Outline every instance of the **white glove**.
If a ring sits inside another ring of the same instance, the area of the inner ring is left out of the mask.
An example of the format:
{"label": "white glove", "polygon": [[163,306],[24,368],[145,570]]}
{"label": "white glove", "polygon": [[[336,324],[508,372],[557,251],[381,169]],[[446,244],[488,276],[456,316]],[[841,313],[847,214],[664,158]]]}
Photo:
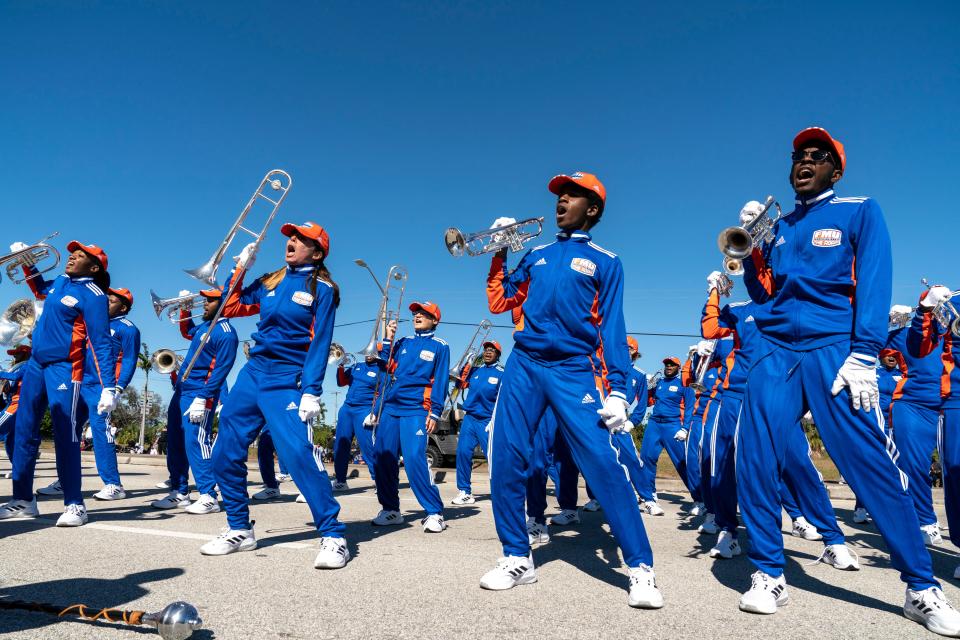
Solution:
{"label": "white glove", "polygon": [[625,421],[622,427],[622,431],[626,433],[630,433],[635,427],[634,423],[631,422],[633,421],[628,420],[626,421]]}
{"label": "white glove", "polygon": [[609,432],[612,433],[617,433],[622,431],[622,426],[627,420],[627,415],[628,405],[625,400],[617,396],[610,395],[604,400],[603,407],[597,411]]}
{"label": "white glove", "polygon": [[723,274],[718,271],[713,271],[708,275],[707,280],[708,288],[707,290],[708,294],[714,289],[720,289],[719,284],[723,278]]}
{"label": "white glove", "polygon": [[950,289],[941,285],[933,285],[927,292],[920,305],[926,309],[931,309],[936,307],[951,299],[952,297],[952,293]]}
{"label": "white glove", "polygon": [[178,294],[178,297],[183,297],[191,294],[192,293],[188,290],[180,290]]}
{"label": "white glove", "polygon": [[835,397],[843,389],[848,386],[853,409],[869,411],[879,403],[879,394],[876,367],[876,359],[865,355],[852,353],[843,363],[831,388],[831,392]]}
{"label": "white glove", "polygon": [[250,244],[246,245],[238,256],[235,256],[237,267],[240,268],[249,270],[255,262],[256,258],[255,254],[256,244],[251,242]]}
{"label": "white glove", "polygon": [[316,416],[320,414],[320,397],[310,394],[304,393],[301,398],[298,411],[301,421],[308,423],[312,421]]}
{"label": "white glove", "polygon": [[904,305],[893,305],[890,309],[889,314],[892,316],[896,314],[898,315],[902,314],[905,315],[909,315],[913,313],[913,309],[911,307]]}
{"label": "white glove", "polygon": [[30,246],[26,244],[18,241],[11,244],[10,249],[11,252],[15,252],[22,251]]}
{"label": "white glove", "polygon": [[710,340],[701,340],[697,345],[696,350],[698,355],[702,357],[709,357],[714,353],[715,347],[714,341]]}
{"label": "white glove", "polygon": [[495,229],[514,224],[518,221],[514,218],[510,217],[498,217],[493,223],[490,228]]}
{"label": "white glove", "polygon": [[104,415],[108,415],[116,408],[118,400],[118,395],[115,389],[111,388],[104,388],[101,393],[100,399],[97,406],[98,414]]}
{"label": "white glove", "polygon": [[206,410],[206,399],[197,397],[192,400],[192,401],[188,408],[186,414],[190,422],[194,424],[201,424],[204,418],[204,414]]}
{"label": "white glove", "polygon": [[367,428],[372,428],[377,426],[378,421],[377,417],[374,413],[370,413],[365,417],[363,422],[363,426]]}
{"label": "white glove", "polygon": [[686,428],[682,428],[676,432],[674,436],[674,439],[681,442],[686,440],[688,436],[688,431]]}
{"label": "white glove", "polygon": [[747,226],[752,222],[760,215],[763,210],[763,204],[753,200],[746,203],[741,210],[739,215],[741,226]]}

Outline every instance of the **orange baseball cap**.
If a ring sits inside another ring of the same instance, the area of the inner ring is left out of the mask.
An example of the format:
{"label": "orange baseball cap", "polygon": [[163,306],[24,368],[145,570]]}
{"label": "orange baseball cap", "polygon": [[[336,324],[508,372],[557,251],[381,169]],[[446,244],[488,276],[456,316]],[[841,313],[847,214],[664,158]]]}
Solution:
{"label": "orange baseball cap", "polygon": [[880,351],[878,356],[881,358],[893,356],[894,357],[900,355],[900,352],[894,349],[887,348]]}
{"label": "orange baseball cap", "polygon": [[495,341],[487,341],[482,344],[483,348],[491,347],[495,349],[502,354],[502,348],[499,342]]}
{"label": "orange baseball cap", "polygon": [[75,240],[67,244],[67,252],[73,252],[79,249],[96,259],[104,270],[108,270],[108,258],[104,250],[96,245],[85,245]]}
{"label": "orange baseball cap", "polygon": [[212,288],[214,289],[200,290],[198,294],[207,298],[211,298],[218,299],[222,297],[223,293],[222,289],[216,288]]}
{"label": "orange baseball cap", "polygon": [[113,294],[126,300],[131,308],[133,304],[133,298],[132,294],[128,289],[124,288],[109,288],[108,291],[109,294]]}
{"label": "orange baseball cap", "polygon": [[596,193],[604,204],[606,200],[606,191],[604,186],[595,175],[578,171],[568,175],[563,174],[555,176],[548,182],[548,189],[553,193],[559,195],[561,189],[565,184],[572,183]]}
{"label": "orange baseball cap", "polygon": [[419,302],[415,302],[409,305],[409,309],[411,312],[422,311],[434,317],[438,323],[440,322],[441,316],[441,312],[439,306],[429,301],[421,303]]}
{"label": "orange baseball cap", "polygon": [[681,367],[681,363],[678,357],[668,357],[663,359],[663,364],[667,364],[670,363],[674,364]]}
{"label": "orange baseball cap", "polygon": [[325,257],[329,256],[329,249],[330,243],[328,234],[321,226],[308,220],[301,225],[297,225],[292,223],[286,223],[281,226],[280,230],[283,235],[289,237],[297,233],[316,242],[322,249]]}
{"label": "orange baseball cap", "polygon": [[800,150],[807,142],[816,141],[824,143],[828,145],[839,159],[841,172],[845,171],[846,160],[844,148],[842,143],[834,138],[824,129],[820,127],[809,127],[799,132],[794,138],[793,145],[794,150]]}
{"label": "orange baseball cap", "polygon": [[31,353],[31,346],[22,344],[17,346],[6,351],[7,355],[12,355],[27,354]]}
{"label": "orange baseball cap", "polygon": [[633,348],[634,350],[639,351],[639,346],[638,342],[635,338],[631,336],[627,336],[626,340],[629,347]]}

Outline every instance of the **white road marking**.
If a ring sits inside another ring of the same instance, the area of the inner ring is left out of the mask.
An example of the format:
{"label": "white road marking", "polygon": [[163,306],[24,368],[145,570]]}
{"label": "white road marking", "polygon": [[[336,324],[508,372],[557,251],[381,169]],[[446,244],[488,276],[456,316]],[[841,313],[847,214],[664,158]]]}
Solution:
{"label": "white road marking", "polygon": [[[215,536],[203,534],[187,532],[112,525],[93,522],[83,526],[87,529],[95,529],[114,532],[156,536],[207,541],[214,539]],[[274,547],[300,550],[303,549],[311,549],[313,545],[302,543],[284,542],[270,545]],[[269,538],[259,540],[264,541],[269,540]]]}

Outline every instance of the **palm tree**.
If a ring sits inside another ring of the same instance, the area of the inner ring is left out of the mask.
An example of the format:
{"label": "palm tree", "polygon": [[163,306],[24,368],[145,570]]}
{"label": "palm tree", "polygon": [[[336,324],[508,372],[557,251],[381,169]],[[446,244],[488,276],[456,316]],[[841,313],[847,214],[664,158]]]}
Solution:
{"label": "palm tree", "polygon": [[141,402],[142,406],[141,421],[139,437],[139,448],[140,452],[144,452],[145,438],[145,424],[147,411],[149,375],[152,368],[152,361],[148,345],[142,341],[142,348],[140,353],[138,353],[138,359],[137,366],[145,372],[145,380]]}

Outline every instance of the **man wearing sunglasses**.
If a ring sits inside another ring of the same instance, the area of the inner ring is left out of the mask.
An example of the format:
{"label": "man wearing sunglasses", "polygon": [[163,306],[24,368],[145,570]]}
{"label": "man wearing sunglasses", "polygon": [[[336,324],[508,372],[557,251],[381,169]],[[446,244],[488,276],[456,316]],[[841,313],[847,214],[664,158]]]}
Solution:
{"label": "man wearing sunglasses", "polygon": [[[762,337],[755,364],[748,375],[736,452],[739,501],[744,521],[751,533],[750,558],[758,569],[740,603],[741,611],[770,614],[787,602],[778,490],[790,430],[809,408],[826,447],[839,470],[871,514],[890,551],[891,561],[907,584],[904,614],[933,632],[950,636],[960,636],[960,614],[949,604],[936,582],[904,475],[895,464],[896,448],[886,436],[879,401],[876,367],[877,357],[886,342],[892,275],[891,241],[879,205],[867,197],[836,197],[833,188],[846,171],[845,147],[822,128],[810,127],[795,136],[789,178],[796,195],[796,208],[774,224],[771,241],[754,248],[751,258],[744,261],[744,284],[758,306],[753,315]],[[741,223],[751,223],[759,214],[759,203],[748,203],[741,213]]]}

